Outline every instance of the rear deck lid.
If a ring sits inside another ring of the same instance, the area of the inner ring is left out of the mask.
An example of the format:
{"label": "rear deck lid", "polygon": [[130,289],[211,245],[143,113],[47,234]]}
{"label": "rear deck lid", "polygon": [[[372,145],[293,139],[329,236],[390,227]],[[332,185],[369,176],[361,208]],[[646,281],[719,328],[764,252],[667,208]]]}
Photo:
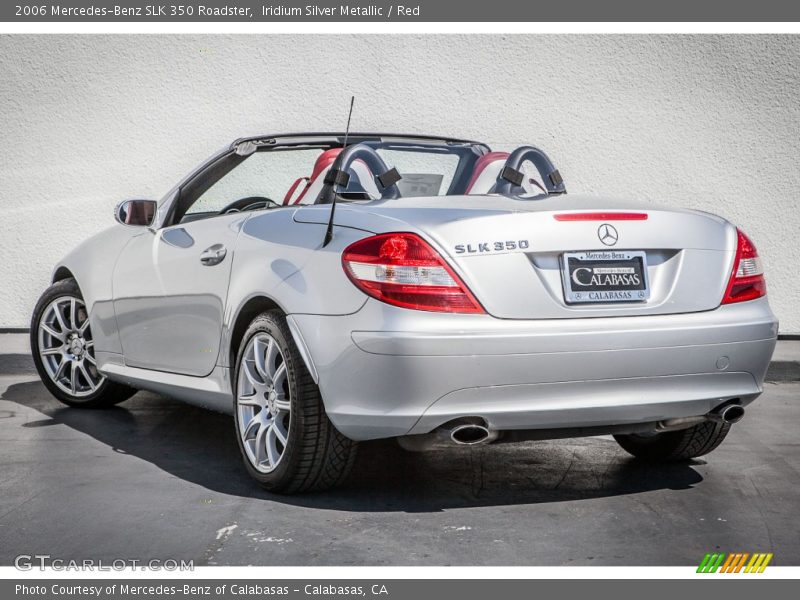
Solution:
{"label": "rear deck lid", "polygon": [[[389,231],[416,231],[428,238],[440,250],[489,313],[505,319],[565,318],[680,313],[715,309],[720,303],[729,277],[736,246],[736,229],[720,217],[694,211],[665,208],[586,196],[569,195],[537,200],[492,196],[476,196],[404,199],[338,207],[336,222],[378,233]],[[309,207],[295,213],[298,222],[326,222],[327,207]]]}

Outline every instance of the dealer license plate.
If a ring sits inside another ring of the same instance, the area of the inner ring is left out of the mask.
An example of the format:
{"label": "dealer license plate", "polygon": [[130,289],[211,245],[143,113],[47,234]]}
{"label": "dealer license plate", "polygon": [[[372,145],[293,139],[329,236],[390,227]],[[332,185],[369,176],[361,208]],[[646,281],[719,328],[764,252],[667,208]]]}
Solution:
{"label": "dealer license plate", "polygon": [[585,251],[587,252],[564,253],[562,257],[562,277],[566,303],[644,302],[649,298],[650,292],[647,277],[646,253],[642,251]]}

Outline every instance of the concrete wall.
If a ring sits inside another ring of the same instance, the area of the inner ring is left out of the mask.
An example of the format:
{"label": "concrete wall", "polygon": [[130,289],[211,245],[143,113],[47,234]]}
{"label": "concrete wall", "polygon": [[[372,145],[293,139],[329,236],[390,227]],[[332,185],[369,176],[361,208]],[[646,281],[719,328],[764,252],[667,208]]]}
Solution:
{"label": "concrete wall", "polygon": [[0,306],[0,327],[26,326],[35,300],[47,283],[52,265],[66,250],[112,222],[112,208],[119,199],[135,196],[158,197],[194,165],[238,135],[267,132],[343,129],[350,93],[357,95],[353,129],[425,132],[482,139],[500,147],[532,142],[543,146],[557,162],[570,190],[623,195],[671,205],[692,207],[722,214],[752,235],[765,259],[771,302],[781,320],[781,333],[800,333],[799,219],[796,205],[800,196],[800,37],[785,36],[79,36],[0,36]]}

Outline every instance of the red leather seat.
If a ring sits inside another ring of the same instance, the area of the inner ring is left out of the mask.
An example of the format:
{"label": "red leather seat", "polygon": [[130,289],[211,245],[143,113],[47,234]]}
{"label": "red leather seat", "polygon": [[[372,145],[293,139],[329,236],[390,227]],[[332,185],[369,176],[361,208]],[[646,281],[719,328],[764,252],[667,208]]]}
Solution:
{"label": "red leather seat", "polygon": [[[292,186],[284,199],[283,205],[296,204],[300,204],[306,196],[308,202],[313,202],[316,196],[319,192],[324,182],[324,176],[330,168],[342,150],[341,148],[332,148],[321,153],[315,163],[310,178],[299,178]],[[300,184],[304,179],[307,179],[305,186],[295,200],[291,199],[294,193]],[[309,193],[313,189],[313,193]]]}
{"label": "red leather seat", "polygon": [[[493,193],[498,177],[510,154],[506,152],[489,152],[478,159],[473,169],[473,173],[466,189],[466,194],[488,194]],[[540,180],[539,176],[528,173],[519,189],[520,193],[526,195],[538,195],[542,193],[547,193],[544,185]]]}
{"label": "red leather seat", "polygon": [[294,195],[298,188],[303,184],[302,193],[310,180],[309,177],[301,177],[296,179],[287,192],[283,200],[283,204],[284,206],[292,204],[294,199]]}
{"label": "red leather seat", "polygon": [[475,164],[472,175],[466,189],[466,194],[485,194],[490,193],[502,168],[510,154],[506,152],[490,152],[478,158]]}

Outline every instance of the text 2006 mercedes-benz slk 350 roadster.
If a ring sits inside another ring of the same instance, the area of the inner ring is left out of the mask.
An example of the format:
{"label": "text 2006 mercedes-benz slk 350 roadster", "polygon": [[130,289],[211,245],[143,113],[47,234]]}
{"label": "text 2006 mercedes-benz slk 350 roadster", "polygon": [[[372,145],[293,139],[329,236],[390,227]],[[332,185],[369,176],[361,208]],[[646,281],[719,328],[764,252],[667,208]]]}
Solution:
{"label": "text 2006 mercedes-benz slk 350 roadster", "polygon": [[633,456],[652,461],[689,459],[713,451],[759,393],[776,342],[777,322],[769,307],[761,263],[753,242],[730,222],[710,214],[566,193],[562,177],[544,152],[531,145],[500,153],[479,142],[417,135],[308,133],[238,139],[185,178],[160,201],[129,200],[116,207],[119,224],[86,241],[60,262],[32,317],[31,339],[36,365],[45,385],[58,399],[72,406],[93,407],[118,403],[143,388],[233,414],[237,439],[249,474],[271,491],[294,492],[328,488],[340,482],[352,466],[358,440],[395,437],[408,449],[610,434]]}

